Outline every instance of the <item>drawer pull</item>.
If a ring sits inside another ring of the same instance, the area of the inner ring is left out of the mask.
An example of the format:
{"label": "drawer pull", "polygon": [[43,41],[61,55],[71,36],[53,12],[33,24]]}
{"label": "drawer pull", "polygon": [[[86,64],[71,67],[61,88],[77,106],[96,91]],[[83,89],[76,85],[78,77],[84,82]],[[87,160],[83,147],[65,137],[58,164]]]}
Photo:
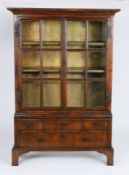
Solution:
{"label": "drawer pull", "polygon": [[60,135],[61,139],[63,139],[67,136],[64,134],[62,134]]}
{"label": "drawer pull", "polygon": [[84,142],[89,142],[93,140],[89,138],[88,138],[82,138],[83,143]]}
{"label": "drawer pull", "polygon": [[66,125],[65,123],[61,123],[60,125],[60,129],[64,129]]}
{"label": "drawer pull", "polygon": [[99,126],[99,123],[95,122],[94,121],[93,126]]}
{"label": "drawer pull", "polygon": [[39,138],[37,141],[40,143],[44,142],[46,140],[43,138]]}
{"label": "drawer pull", "polygon": [[28,123],[27,126],[29,128],[33,128],[33,124],[32,123]]}
{"label": "drawer pull", "polygon": [[43,131],[47,131],[47,129],[43,127],[42,129]]}

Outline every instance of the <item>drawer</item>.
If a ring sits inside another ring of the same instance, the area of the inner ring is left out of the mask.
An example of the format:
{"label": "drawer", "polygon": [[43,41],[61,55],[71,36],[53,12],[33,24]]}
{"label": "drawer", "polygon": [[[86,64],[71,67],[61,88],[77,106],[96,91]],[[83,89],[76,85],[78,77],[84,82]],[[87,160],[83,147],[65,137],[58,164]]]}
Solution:
{"label": "drawer", "polygon": [[20,147],[58,147],[95,147],[103,147],[107,146],[107,133],[102,131],[102,132],[64,132],[48,132],[50,133],[45,132],[41,132],[37,131],[39,132],[22,132],[17,134],[17,138],[18,144]]}
{"label": "drawer", "polygon": [[93,131],[97,131],[107,130],[108,125],[108,121],[104,120],[92,120],[88,119],[78,120],[56,120],[58,119],[52,120],[54,119],[47,120],[29,119],[21,119],[17,120],[15,124],[16,128],[16,130],[25,130],[29,131],[34,130],[53,131],[78,131],[82,130]]}
{"label": "drawer", "polygon": [[74,131],[72,130],[76,131],[80,131],[82,129],[82,125],[80,124],[82,124],[80,120],[70,120],[72,121],[64,120],[44,120],[46,121],[40,120],[28,119],[26,120],[17,120],[16,123],[16,130],[35,130],[52,131]]}
{"label": "drawer", "polygon": [[18,119],[20,120],[16,120],[15,125],[16,130],[42,130],[42,120],[32,119]]}
{"label": "drawer", "polygon": [[99,130],[97,131],[106,130],[107,130],[108,126],[108,121],[106,120],[83,120],[82,125],[82,129],[85,130],[92,130],[90,131],[95,130],[93,131],[97,130],[95,131]]}
{"label": "drawer", "polygon": [[43,121],[42,126],[43,130],[50,131],[80,131],[82,128],[81,121],[77,120],[70,120],[72,121],[68,120],[52,120],[44,122]]}

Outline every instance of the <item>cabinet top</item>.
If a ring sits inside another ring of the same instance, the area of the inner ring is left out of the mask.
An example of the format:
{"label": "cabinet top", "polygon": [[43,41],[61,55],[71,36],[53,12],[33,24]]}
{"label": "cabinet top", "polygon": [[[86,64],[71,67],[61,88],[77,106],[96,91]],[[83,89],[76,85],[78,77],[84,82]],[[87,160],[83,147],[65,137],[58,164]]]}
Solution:
{"label": "cabinet top", "polygon": [[97,16],[95,17],[103,16],[107,17],[109,16],[113,16],[115,13],[120,11],[120,9],[83,9],[79,8],[81,9],[71,8],[73,9],[69,8],[66,9],[62,8],[14,8],[10,7],[12,8],[7,8],[8,10],[13,12],[13,14],[18,15],[33,15],[35,16],[40,15],[44,15],[48,16],[47,15],[51,16],[52,15],[57,16],[61,15],[62,16],[67,16],[71,15],[80,16]]}

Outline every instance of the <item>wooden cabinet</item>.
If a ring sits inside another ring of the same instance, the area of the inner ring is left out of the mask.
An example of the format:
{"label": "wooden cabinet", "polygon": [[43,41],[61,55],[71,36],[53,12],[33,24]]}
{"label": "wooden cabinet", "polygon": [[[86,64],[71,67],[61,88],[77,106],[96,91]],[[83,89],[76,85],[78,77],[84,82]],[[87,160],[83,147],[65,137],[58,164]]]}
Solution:
{"label": "wooden cabinet", "polygon": [[107,157],[107,165],[113,165],[113,150],[111,142],[112,126],[111,101],[112,64],[112,21],[113,15],[120,10],[118,9],[48,9],[8,8],[14,13],[15,57],[15,72],[16,110],[14,123],[15,129],[15,142],[12,154],[12,165],[18,165],[18,157],[23,153],[30,151],[62,150],[67,151],[84,151],[89,150],[104,153]]}

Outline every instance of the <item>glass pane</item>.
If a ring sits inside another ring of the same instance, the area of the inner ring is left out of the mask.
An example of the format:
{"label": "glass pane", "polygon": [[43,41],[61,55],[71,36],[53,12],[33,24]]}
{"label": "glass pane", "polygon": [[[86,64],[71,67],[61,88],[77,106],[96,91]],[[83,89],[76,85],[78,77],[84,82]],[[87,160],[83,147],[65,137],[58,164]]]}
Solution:
{"label": "glass pane", "polygon": [[40,32],[39,28],[40,24],[39,26],[39,21],[22,21],[21,26],[22,35],[21,33],[22,39],[23,48],[24,47],[39,47],[40,45],[40,34],[39,30]]}
{"label": "glass pane", "polygon": [[56,20],[47,20],[43,21],[42,31],[43,47],[46,48],[60,48],[61,46],[61,25],[60,21]]}
{"label": "glass pane", "polygon": [[105,66],[105,52],[88,52],[88,57],[87,61],[88,65],[88,68],[94,68],[103,69]]}
{"label": "glass pane", "polygon": [[102,82],[93,81],[92,82],[88,82],[87,89],[87,106],[89,107],[104,106],[105,98],[105,82],[101,81]]}
{"label": "glass pane", "polygon": [[25,78],[40,78],[40,70],[28,69],[23,69],[22,72],[22,76]]}
{"label": "glass pane", "polygon": [[60,67],[61,63],[61,58],[60,60],[61,55],[60,51],[44,51],[43,54],[43,66],[46,67],[52,67],[56,68]]}
{"label": "glass pane", "polygon": [[88,52],[88,56],[87,60],[88,68],[89,69],[88,72],[88,77],[93,78],[101,78],[105,77],[105,52]]}
{"label": "glass pane", "polygon": [[67,67],[84,67],[85,65],[85,52],[81,51],[77,52],[79,51],[68,51],[67,54]]}
{"label": "glass pane", "polygon": [[29,67],[40,67],[40,52],[38,51],[25,51],[27,52],[22,52],[22,67],[26,67],[24,68]]}
{"label": "glass pane", "polygon": [[70,107],[83,107],[84,105],[84,83],[81,81],[67,81],[67,106]]}
{"label": "glass pane", "polygon": [[106,33],[105,22],[90,22],[92,21],[88,22],[88,46],[91,48],[104,48],[105,46],[105,38],[106,34],[104,33]]}
{"label": "glass pane", "polygon": [[73,49],[80,48],[84,48],[85,46],[85,22],[81,21],[67,21],[67,45],[68,49],[73,48]]}
{"label": "glass pane", "polygon": [[22,98],[23,106],[26,107],[40,107],[40,83],[38,82],[24,82],[22,85]]}
{"label": "glass pane", "polygon": [[44,107],[57,107],[61,105],[61,98],[60,100],[61,96],[60,85],[60,81],[44,81],[43,84],[43,101]]}

